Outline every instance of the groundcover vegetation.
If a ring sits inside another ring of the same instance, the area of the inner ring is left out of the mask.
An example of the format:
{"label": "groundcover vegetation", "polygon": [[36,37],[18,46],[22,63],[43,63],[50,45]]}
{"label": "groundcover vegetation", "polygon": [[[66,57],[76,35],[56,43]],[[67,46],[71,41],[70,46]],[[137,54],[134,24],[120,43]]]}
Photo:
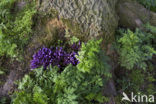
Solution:
{"label": "groundcover vegetation", "polygon": [[[82,43],[82,45],[81,49],[78,53],[79,55],[73,54],[75,55],[67,55],[60,47],[59,52],[56,47],[56,51],[52,54],[51,50],[46,48],[41,49],[38,53],[43,52],[43,54],[35,55],[35,59],[33,59],[32,63],[34,69],[34,60],[36,61],[35,65],[42,65],[39,63],[42,60],[48,63],[43,63],[42,67],[32,70],[34,71],[30,75],[26,75],[22,80],[23,81],[18,82],[18,87],[19,91],[16,91],[14,96],[13,99],[13,104],[23,103],[26,104],[28,103],[33,104],[37,103],[40,104],[52,104],[50,103],[62,104],[62,101],[64,104],[93,103],[101,103],[105,101],[106,99],[103,95],[102,97],[102,92],[103,86],[111,75],[109,71],[110,67],[107,62],[107,58],[104,54],[104,53],[100,48],[99,43],[100,45],[101,40],[98,41],[92,40],[86,44]],[[53,61],[59,61],[59,63],[55,65],[54,66]],[[38,59],[36,59],[41,57],[43,59],[39,60]],[[73,59],[77,57],[78,61]],[[56,56],[54,55],[57,54]]]}
{"label": "groundcover vegetation", "polygon": [[[114,35],[109,37],[104,34],[107,30],[103,29],[97,34],[103,34],[90,36],[89,31],[86,25],[91,28],[91,33],[98,33],[93,30],[95,29],[96,31],[100,28],[95,26],[101,23],[96,24],[88,23],[90,24],[81,25],[75,22],[77,20],[71,21],[72,18],[68,19],[59,16],[59,12],[53,8],[48,10],[46,7],[56,7],[49,1],[48,3],[41,0],[1,0],[0,3],[0,91],[0,104],[115,104],[130,104],[140,102],[144,104],[149,103],[155,103],[154,99],[148,99],[149,96],[156,96],[156,26],[149,21],[143,24],[139,27],[132,28],[119,25],[116,29]],[[156,11],[156,0],[127,0],[139,3],[145,9],[152,13]],[[131,93],[136,94],[138,99],[132,100],[131,101]],[[94,23],[94,16],[84,18],[84,21],[89,18]],[[123,96],[128,96],[130,100],[122,100]],[[83,5],[77,2],[78,8],[85,4],[85,0]],[[94,6],[95,11],[87,12],[98,14]],[[144,99],[140,97],[142,95],[148,95]],[[99,18],[106,23],[106,19],[100,18],[99,14]],[[111,7],[111,1],[107,4]],[[81,31],[82,28],[87,31]],[[64,14],[68,14],[68,10]],[[60,2],[55,2],[56,4]],[[84,7],[83,9],[88,7]],[[111,10],[112,8],[107,10]]]}

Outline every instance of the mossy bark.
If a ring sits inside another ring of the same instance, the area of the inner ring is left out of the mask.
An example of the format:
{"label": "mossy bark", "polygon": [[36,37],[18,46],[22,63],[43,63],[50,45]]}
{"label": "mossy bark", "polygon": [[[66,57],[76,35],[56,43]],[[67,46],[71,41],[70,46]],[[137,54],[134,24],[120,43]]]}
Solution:
{"label": "mossy bark", "polygon": [[58,19],[62,20],[66,27],[66,29],[70,31],[71,33],[69,34],[76,36],[84,41],[88,40],[92,38],[104,38],[102,39],[106,42],[105,43],[113,42],[111,40],[113,39],[115,31],[118,25],[118,18],[115,11],[115,7],[117,2],[117,0],[79,0],[80,1],[74,0],[52,0],[54,1],[46,0],[48,1],[43,1],[41,4],[40,10],[45,12],[50,9],[55,9],[58,13]]}

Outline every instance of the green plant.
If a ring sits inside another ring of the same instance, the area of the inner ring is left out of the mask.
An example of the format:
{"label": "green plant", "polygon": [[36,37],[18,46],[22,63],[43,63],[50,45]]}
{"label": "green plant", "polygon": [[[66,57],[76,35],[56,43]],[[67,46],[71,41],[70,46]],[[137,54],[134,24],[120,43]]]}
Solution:
{"label": "green plant", "polygon": [[100,44],[102,41],[102,39],[97,41],[93,40],[88,41],[88,43],[87,44],[83,43],[82,43],[81,47],[81,51],[79,52],[78,53],[77,59],[81,62],[77,65],[77,67],[78,69],[83,72],[93,73],[97,73],[99,75],[105,75],[105,76],[110,78],[111,76],[110,72],[109,72],[110,67],[107,63],[108,59],[109,58],[104,55],[104,51],[101,50]]}
{"label": "green plant", "polygon": [[0,100],[0,104],[7,104],[7,98],[5,97],[1,97]]}
{"label": "green plant", "polygon": [[[36,104],[34,103],[41,104],[80,104],[78,103],[85,104],[93,104],[91,103],[98,104],[107,101],[109,99],[102,95],[102,91],[103,87],[108,79],[111,75],[109,71],[105,70],[110,68],[107,63],[107,59],[106,57],[99,46],[101,40],[99,41],[92,40],[87,43],[88,44],[83,44],[83,48],[81,49],[80,54],[81,55],[77,56],[80,60],[80,66],[74,66],[70,65],[68,66],[62,71],[57,67],[49,67],[49,69],[45,70],[41,68],[34,70],[28,75],[24,75],[26,76],[22,79],[23,80],[18,82],[18,91],[16,91],[12,99],[12,103],[15,104]],[[88,63],[86,59],[89,58],[88,62],[90,62],[94,65],[89,66],[85,63]],[[97,55],[97,60],[93,60]],[[84,70],[84,67],[90,69]],[[81,54],[84,52],[86,54]],[[93,64],[94,61],[96,64]],[[88,53],[91,52],[90,54]],[[99,58],[102,57],[104,58]]]}
{"label": "green plant", "polygon": [[70,40],[70,42],[68,43],[73,44],[79,42],[79,39],[77,37],[73,36]]}
{"label": "green plant", "polygon": [[0,75],[4,74],[4,71],[0,70]]}
{"label": "green plant", "polygon": [[149,62],[148,64],[149,68],[149,69],[145,74],[146,78],[145,76],[145,87],[147,94],[150,94],[155,95],[156,93],[156,89],[155,84],[156,80],[155,75],[156,77],[155,68],[153,64]]}
{"label": "green plant", "polygon": [[17,11],[15,6],[14,5],[17,0],[1,0],[0,3],[0,56],[4,56],[5,55],[11,57],[17,57],[20,52],[17,51],[22,50],[23,50],[25,46],[28,42],[30,38],[32,31],[32,27],[33,23],[32,19],[35,13],[36,13],[36,9],[33,1],[28,3],[27,4],[22,10]]}
{"label": "green plant", "polygon": [[[144,72],[141,70],[136,69],[137,70],[127,70],[123,73],[125,74],[120,77],[122,78],[118,78],[116,84],[117,82],[117,91],[118,89],[121,93],[124,92],[127,94],[130,94],[131,92],[136,93],[140,92],[145,94],[146,92],[147,94],[147,89],[142,87],[146,85],[144,85],[145,83],[145,77],[146,77]],[[120,100],[120,102],[123,96],[120,96],[123,94],[117,96],[120,97],[121,97]]]}
{"label": "green plant", "polygon": [[149,34],[153,36],[153,39],[150,41],[152,41],[152,45],[156,51],[156,26],[152,26],[152,25],[148,23],[144,25],[144,33],[148,35]]}
{"label": "green plant", "polygon": [[128,68],[126,69],[140,68],[145,70],[147,67],[147,66],[146,62],[151,59],[152,59],[153,54],[156,54],[156,52],[152,46],[151,41],[154,38],[152,34],[148,34],[144,33],[137,29],[135,33],[131,32],[133,31],[128,30],[125,32],[120,32],[124,35],[119,39],[118,38],[119,50],[118,50],[120,54],[120,60],[121,66]]}
{"label": "green plant", "polygon": [[[138,69],[132,70],[127,70],[123,73],[125,74],[122,74],[120,78],[118,78],[116,84],[117,82],[117,89],[124,92],[129,93],[133,92],[136,93],[140,92],[144,94],[151,95],[152,95],[156,94],[155,90],[154,83],[156,80],[154,77],[155,76],[154,71],[154,69],[149,69],[149,67],[147,71],[146,71]],[[153,67],[153,65],[147,64],[151,67]]]}
{"label": "green plant", "polygon": [[0,56],[4,56],[5,55],[13,57],[16,57],[15,50],[17,46],[17,45],[13,43],[13,44],[6,38],[4,34],[3,35],[1,29],[0,32]]}
{"label": "green plant", "polygon": [[4,75],[6,72],[6,70],[2,67],[0,65],[0,75]]}
{"label": "green plant", "polygon": [[12,16],[10,15],[11,11],[10,9],[12,8],[14,3],[15,3],[16,0],[1,0],[0,3],[0,22],[1,26],[6,23],[9,19],[11,19]]}
{"label": "green plant", "polygon": [[156,37],[156,26],[152,26],[152,25],[148,23],[144,25],[144,26],[146,30],[146,32],[148,32],[155,35]]}
{"label": "green plant", "polygon": [[134,70],[128,75],[129,81],[130,79],[131,86],[130,87],[131,91],[135,92],[139,92],[143,89],[141,89],[144,83],[145,79],[145,73],[144,73],[140,70],[136,70],[138,69]]}
{"label": "green plant", "polygon": [[151,9],[151,10],[156,12],[156,1],[154,0],[136,0],[147,8]]}
{"label": "green plant", "polygon": [[[155,93],[154,83],[156,80],[154,76],[155,76],[154,66],[153,63],[152,64],[154,54],[156,54],[155,40],[156,38],[155,33],[156,35],[156,29],[155,27],[150,25],[151,24],[146,24],[142,30],[136,29],[135,33],[129,30],[123,31],[125,30],[120,30],[120,32],[122,35],[118,37],[117,38],[118,43],[117,48],[119,55],[119,60],[121,64],[122,68],[120,68],[118,72],[122,72],[120,73],[116,73],[116,74],[118,77],[116,82],[117,88],[118,90],[123,91],[127,93],[132,93],[130,92],[138,93],[138,92],[149,95],[149,94],[154,95],[156,92]],[[130,70],[122,70],[125,69],[125,68]]]}
{"label": "green plant", "polygon": [[1,0],[0,3],[0,56],[6,55],[9,56],[14,57],[16,56],[14,50],[15,52],[16,44],[9,42],[11,41],[7,38],[10,38],[6,36],[8,35],[3,32],[7,29],[8,24],[12,18],[11,14],[11,10],[10,9],[12,8],[15,1],[16,0]]}
{"label": "green plant", "polygon": [[14,26],[12,29],[13,33],[14,36],[15,34],[15,39],[18,40],[18,41],[19,42],[15,41],[18,46],[20,46],[20,48],[24,47],[27,43],[28,45],[28,42],[32,33],[32,29],[33,21],[32,19],[36,12],[36,9],[33,3],[31,4],[25,5],[27,6],[23,9],[25,10],[23,10],[18,13],[16,19],[15,17]]}

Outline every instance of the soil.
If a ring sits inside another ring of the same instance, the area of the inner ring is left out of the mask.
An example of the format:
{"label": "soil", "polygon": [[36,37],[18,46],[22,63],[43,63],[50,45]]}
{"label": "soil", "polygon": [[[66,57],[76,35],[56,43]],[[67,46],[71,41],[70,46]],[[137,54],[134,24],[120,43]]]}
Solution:
{"label": "soil", "polygon": [[0,86],[0,98],[6,96],[4,97],[9,97],[9,95],[13,93],[13,92],[16,88],[15,81],[18,80],[24,76],[24,74],[28,72],[28,69],[27,68],[23,69],[22,69],[24,65],[24,62],[21,61],[21,62],[9,59],[10,58],[5,58],[1,59],[1,66],[5,66],[4,67],[7,71],[4,75],[0,75],[0,81],[2,84]]}

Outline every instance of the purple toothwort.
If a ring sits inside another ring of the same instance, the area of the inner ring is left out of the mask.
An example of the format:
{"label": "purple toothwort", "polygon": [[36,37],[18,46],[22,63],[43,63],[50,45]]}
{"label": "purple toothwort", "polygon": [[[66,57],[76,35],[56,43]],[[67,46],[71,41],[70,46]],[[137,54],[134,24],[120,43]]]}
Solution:
{"label": "purple toothwort", "polygon": [[30,64],[31,69],[39,68],[39,67],[43,66],[45,70],[49,65],[56,66],[57,66],[62,69],[63,68],[67,66],[68,64],[72,64],[72,65],[76,66],[79,62],[76,58],[75,56],[79,53],[77,53],[81,45],[80,41],[78,44],[78,45],[75,43],[71,46],[72,52],[68,52],[68,54],[65,50],[64,51],[62,47],[50,48],[43,48],[38,51],[38,52],[33,55],[33,60],[31,62],[31,66]]}

